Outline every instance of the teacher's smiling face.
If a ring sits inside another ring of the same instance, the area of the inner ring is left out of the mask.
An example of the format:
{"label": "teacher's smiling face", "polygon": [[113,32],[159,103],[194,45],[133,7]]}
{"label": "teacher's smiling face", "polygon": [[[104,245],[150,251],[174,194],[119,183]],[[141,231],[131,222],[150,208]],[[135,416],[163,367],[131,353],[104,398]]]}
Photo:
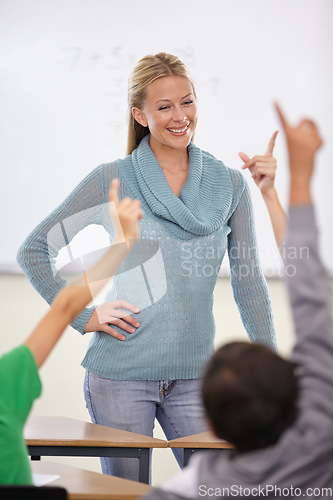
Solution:
{"label": "teacher's smiling face", "polygon": [[149,128],[150,134],[150,144],[152,151],[157,152],[162,149],[170,148],[179,150],[187,148],[194,134],[197,122],[197,111],[196,98],[191,83],[186,77],[180,76],[166,76],[157,79],[147,87],[147,94],[144,103],[143,109],[136,108],[132,108],[132,113],[135,119],[143,126]]}

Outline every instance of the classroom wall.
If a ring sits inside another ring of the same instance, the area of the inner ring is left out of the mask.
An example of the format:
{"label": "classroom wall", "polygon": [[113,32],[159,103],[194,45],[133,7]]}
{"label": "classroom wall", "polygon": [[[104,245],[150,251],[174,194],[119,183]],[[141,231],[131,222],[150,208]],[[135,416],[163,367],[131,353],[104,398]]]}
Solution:
{"label": "classroom wall", "polygon": [[[195,140],[198,146],[214,155],[230,167],[240,169],[242,162],[237,155],[240,150],[251,156],[264,153],[270,136],[280,125],[273,107],[273,100],[278,100],[292,123],[296,123],[304,115],[312,117],[319,124],[325,143],[319,155],[320,165],[314,180],[314,191],[321,201],[318,211],[318,224],[325,229],[322,240],[323,257],[333,272],[333,224],[327,224],[327,213],[331,212],[333,110],[332,22],[333,2],[329,0],[204,0],[158,2],[154,0],[127,0],[123,1],[101,0],[0,0],[0,149],[1,167],[0,200],[0,233],[5,236],[0,246],[0,271],[19,270],[15,258],[17,249],[29,232],[65,198],[87,173],[98,165],[124,157],[127,137],[126,105],[127,101],[127,78],[136,61],[145,55],[162,51],[175,53],[189,66],[195,82],[198,98],[199,117]],[[250,182],[256,216],[256,224],[262,263],[267,276],[279,273],[279,259],[266,210],[254,184]],[[277,138],[275,152],[278,162],[277,186],[283,203],[287,200],[287,178],[285,141],[281,133]]]}
{"label": "classroom wall", "polygon": [[[36,401],[32,411],[33,415],[60,415],[83,420],[90,421],[85,405],[82,390],[84,371],[80,364],[91,335],[82,336],[70,327],[66,331],[49,358],[41,370],[41,376],[43,384],[43,392],[41,397]],[[48,305],[37,293],[23,275],[0,275],[0,313],[1,323],[0,354],[22,342],[48,309]],[[229,279],[225,278],[217,281],[215,292],[214,314],[216,322],[216,346],[228,341],[247,338],[242,325],[237,308],[234,302]],[[294,341],[294,336],[288,304],[284,286],[280,280],[269,280],[268,284],[271,296],[280,352],[281,354],[288,355]],[[154,450],[153,459],[153,471],[152,480],[154,485],[162,484],[179,470],[171,451],[165,450]],[[44,457],[43,460],[52,460],[100,472],[100,467],[98,458]],[[162,431],[157,424],[154,437],[164,438]]]}

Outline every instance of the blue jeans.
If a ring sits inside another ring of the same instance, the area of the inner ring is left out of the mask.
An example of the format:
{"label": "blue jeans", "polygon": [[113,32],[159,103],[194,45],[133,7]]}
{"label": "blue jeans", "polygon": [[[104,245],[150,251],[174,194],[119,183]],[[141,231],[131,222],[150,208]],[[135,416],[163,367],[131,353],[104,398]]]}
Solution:
{"label": "blue jeans", "polygon": [[[119,381],[102,378],[87,370],[84,384],[85,400],[92,422],[114,428],[128,431],[153,437],[154,422],[156,417],[168,440],[198,433],[208,430],[200,395],[201,379],[185,380],[143,381]],[[138,460],[134,458],[106,458],[101,458],[102,473],[138,481]],[[182,449],[172,449],[180,466],[182,459]]]}

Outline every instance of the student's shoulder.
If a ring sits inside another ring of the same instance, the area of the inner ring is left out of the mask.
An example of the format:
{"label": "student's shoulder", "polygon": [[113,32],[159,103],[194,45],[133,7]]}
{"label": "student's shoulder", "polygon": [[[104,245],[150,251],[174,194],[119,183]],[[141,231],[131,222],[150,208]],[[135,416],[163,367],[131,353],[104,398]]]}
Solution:
{"label": "student's shoulder", "polygon": [[196,498],[198,491],[198,480],[201,458],[201,454],[196,454],[191,457],[189,464],[180,472],[160,488],[152,491],[146,498],[150,500],[181,500],[191,498],[191,499]]}
{"label": "student's shoulder", "polygon": [[15,370],[18,366],[22,366],[22,363],[29,364],[33,367],[35,367],[34,359],[32,354],[29,348],[23,344],[16,347],[0,356],[0,371],[10,371]]}
{"label": "student's shoulder", "polygon": [[41,394],[41,382],[39,377],[38,368],[34,357],[31,351],[26,345],[23,344],[0,356],[0,377],[1,381],[0,390],[0,399],[5,402],[8,408],[13,408],[18,417],[23,414],[26,415],[26,407],[30,408],[29,403]]}

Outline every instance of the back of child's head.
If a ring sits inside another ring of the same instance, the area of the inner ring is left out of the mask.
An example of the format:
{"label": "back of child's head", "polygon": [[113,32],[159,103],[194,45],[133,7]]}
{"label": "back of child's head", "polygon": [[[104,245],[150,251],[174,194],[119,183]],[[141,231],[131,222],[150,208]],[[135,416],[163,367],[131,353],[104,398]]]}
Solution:
{"label": "back of child's head", "polygon": [[207,415],[217,435],[234,445],[239,452],[246,452],[266,447],[275,443],[287,427],[294,421],[297,412],[296,405],[298,390],[297,378],[295,374],[295,364],[285,360],[264,346],[241,342],[233,342],[218,349],[211,359],[206,369],[202,389],[203,399]]}

